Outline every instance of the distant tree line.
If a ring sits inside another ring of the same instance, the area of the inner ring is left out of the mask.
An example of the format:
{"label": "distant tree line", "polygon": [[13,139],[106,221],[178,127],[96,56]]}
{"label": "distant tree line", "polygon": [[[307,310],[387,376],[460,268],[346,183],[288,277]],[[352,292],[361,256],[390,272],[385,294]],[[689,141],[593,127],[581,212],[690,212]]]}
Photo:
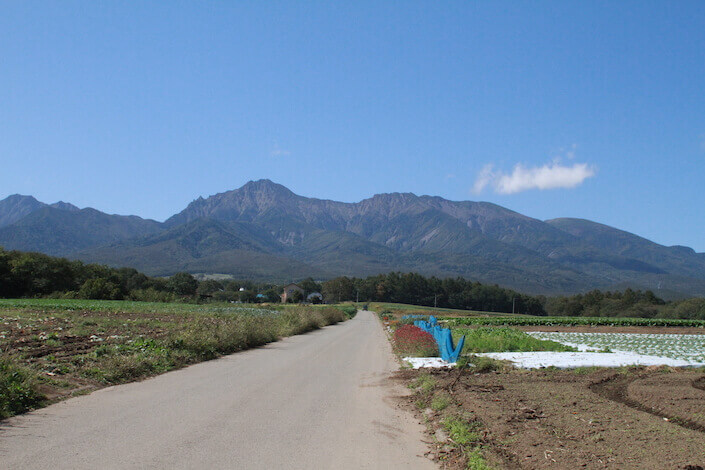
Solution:
{"label": "distant tree line", "polygon": [[199,283],[187,273],[180,273],[169,278],[157,278],[149,277],[131,268],[116,268],[53,257],[39,253],[8,251],[0,248],[0,297],[9,298],[34,297],[56,297],[115,300],[127,299],[159,301],[172,301],[181,296],[194,295]]}
{"label": "distant tree line", "polygon": [[[461,278],[447,278],[425,277],[416,273],[393,272],[362,278],[339,277],[320,283],[310,278],[296,282],[305,291],[292,297],[294,302],[305,301],[311,293],[322,293],[324,301],[331,303],[347,301],[400,303],[424,306],[506,313],[513,312],[534,315],[668,318],[705,319],[705,299],[700,297],[668,302],[656,296],[653,292],[628,289],[618,292],[605,292],[598,290],[576,295],[551,297],[527,295],[496,285],[483,284]],[[259,283],[247,280],[233,280],[197,279],[189,273],[181,272],[166,278],[150,277],[131,268],[116,268],[53,257],[44,254],[5,250],[0,247],[0,298],[45,297],[121,300],[162,301],[198,301],[255,302],[279,303],[283,286],[271,283]]]}
{"label": "distant tree line", "polygon": [[[279,302],[282,287],[271,283],[257,283],[245,280],[226,280],[222,281],[210,279],[198,280],[189,273],[180,272],[168,277],[150,277],[132,268],[114,268],[31,252],[7,251],[0,247],[0,298],[47,297],[110,300],[133,300],[166,302],[175,301],[194,301],[269,302]],[[311,293],[321,291],[321,285],[310,278],[297,283],[305,291],[297,301],[302,301]]]}
{"label": "distant tree line", "polygon": [[595,290],[582,294],[545,298],[543,302],[548,315],[561,316],[614,317],[669,318],[696,319],[705,319],[705,298],[697,297],[667,302],[657,296],[650,290],[643,291],[628,289],[616,292]]}
{"label": "distant tree line", "polygon": [[341,301],[352,300],[402,303],[426,306],[496,312],[514,312],[535,315],[546,315],[541,298],[521,293],[495,285],[483,284],[461,278],[447,278],[425,277],[416,273],[404,273],[395,272],[363,278],[338,277],[323,283],[323,296],[328,301]]}
{"label": "distant tree line", "polygon": [[513,312],[532,315],[606,317],[680,318],[689,319],[705,319],[705,298],[699,297],[667,302],[656,296],[654,292],[628,289],[618,292],[605,292],[594,290],[583,294],[549,297],[541,295],[528,295],[495,285],[482,284],[461,278],[447,278],[425,277],[415,273],[390,273],[363,278],[338,277],[323,283],[323,296],[328,301],[348,301],[352,300],[402,303],[415,305],[505,313]]}

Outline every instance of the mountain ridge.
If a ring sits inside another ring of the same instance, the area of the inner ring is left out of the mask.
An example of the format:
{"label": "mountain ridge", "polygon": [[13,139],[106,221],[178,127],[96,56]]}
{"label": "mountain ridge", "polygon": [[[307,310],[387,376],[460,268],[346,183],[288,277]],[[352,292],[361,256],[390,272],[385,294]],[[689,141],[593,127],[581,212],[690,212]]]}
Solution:
{"label": "mountain ridge", "polygon": [[239,188],[195,200],[162,223],[137,217],[111,215],[61,202],[49,206],[29,196],[13,195],[0,202],[0,244],[11,249],[33,250],[115,265],[134,263],[147,272],[168,275],[175,269],[196,272],[229,272],[267,278],[270,263],[272,277],[295,278],[307,270],[318,276],[358,276],[398,270],[441,276],[460,276],[495,283],[534,293],[572,293],[597,288],[628,285],[638,288],[668,289],[688,295],[705,295],[705,255],[686,247],[660,245],[637,235],[585,219],[563,218],[541,221],[489,202],[452,201],[436,196],[407,193],[383,193],[352,203],[299,196],[284,186],[265,179],[249,182]]}

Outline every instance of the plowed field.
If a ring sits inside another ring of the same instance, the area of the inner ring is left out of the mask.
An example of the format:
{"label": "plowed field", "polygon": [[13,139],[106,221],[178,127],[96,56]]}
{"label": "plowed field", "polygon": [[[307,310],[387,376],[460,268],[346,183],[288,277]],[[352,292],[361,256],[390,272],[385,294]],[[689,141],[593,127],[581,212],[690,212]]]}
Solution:
{"label": "plowed field", "polygon": [[[586,468],[599,469],[659,468],[696,470],[705,467],[705,375],[702,370],[659,368],[564,370],[514,370],[477,374],[467,371],[460,375],[457,370],[436,370],[431,373],[436,384],[435,393],[448,393],[464,412],[483,425],[483,453],[500,468],[521,469],[559,468],[564,469]],[[421,372],[402,371],[399,378],[408,382]],[[461,468],[457,460],[448,459],[445,468]],[[429,413],[419,415],[428,421]],[[438,455],[437,460],[444,462],[443,455]]]}

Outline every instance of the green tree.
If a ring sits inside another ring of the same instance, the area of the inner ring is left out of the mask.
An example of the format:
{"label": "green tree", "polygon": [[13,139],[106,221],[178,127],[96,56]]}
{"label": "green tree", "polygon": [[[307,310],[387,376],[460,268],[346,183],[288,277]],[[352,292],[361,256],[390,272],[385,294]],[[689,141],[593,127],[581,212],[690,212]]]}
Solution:
{"label": "green tree", "polygon": [[264,291],[263,293],[265,296],[266,301],[272,303],[276,303],[281,302],[281,291],[277,289],[272,287]]}
{"label": "green tree", "polygon": [[77,295],[81,298],[87,299],[108,300],[122,300],[122,295],[119,286],[105,278],[95,278],[86,280],[79,290]]}
{"label": "green tree", "polygon": [[215,280],[204,280],[199,283],[197,290],[198,294],[203,295],[211,295],[219,291],[223,291],[223,285],[219,282]]}
{"label": "green tree", "polygon": [[324,299],[328,302],[339,302],[353,299],[354,293],[354,286],[352,280],[346,277],[339,277],[334,279],[324,282],[322,287]]}
{"label": "green tree", "polygon": [[309,278],[305,279],[302,281],[296,284],[304,290],[304,295],[306,296],[312,293],[317,292],[321,292],[322,288],[321,284],[316,283],[313,279],[309,277]]}
{"label": "green tree", "polygon": [[14,288],[11,273],[10,260],[10,256],[0,247],[0,297],[8,297],[17,296],[13,294]]}
{"label": "green tree", "polygon": [[292,302],[295,303],[301,303],[304,299],[304,295],[301,291],[295,290],[292,295],[291,298]]}
{"label": "green tree", "polygon": [[198,286],[198,281],[190,274],[186,272],[179,272],[170,277],[167,284],[169,289],[177,295],[188,296],[192,296],[196,294]]}
{"label": "green tree", "polygon": [[256,299],[256,292],[252,290],[246,290],[244,291],[240,291],[239,294],[239,300],[246,303],[254,303]]}

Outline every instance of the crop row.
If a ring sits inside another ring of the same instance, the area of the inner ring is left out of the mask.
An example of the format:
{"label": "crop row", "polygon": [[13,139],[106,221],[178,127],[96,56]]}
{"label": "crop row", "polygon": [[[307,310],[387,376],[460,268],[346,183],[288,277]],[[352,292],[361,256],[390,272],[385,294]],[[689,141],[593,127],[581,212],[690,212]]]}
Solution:
{"label": "crop row", "polygon": [[602,350],[620,351],[685,360],[697,363],[705,363],[705,335],[653,334],[619,333],[594,333],[572,332],[530,332],[531,336],[538,339],[558,342],[564,344],[575,345]]}
{"label": "crop row", "polygon": [[454,318],[440,318],[449,325],[458,325],[515,326],[642,326],[665,327],[696,327],[705,328],[705,320],[646,318],[626,318],[604,317],[540,317],[476,317]]}
{"label": "crop row", "polygon": [[277,309],[246,306],[241,304],[219,303],[196,305],[198,304],[130,301],[71,299],[0,299],[0,309],[18,309],[49,312],[54,311],[79,311],[124,313],[128,312],[132,313],[187,314],[208,314],[269,315],[277,313]]}

